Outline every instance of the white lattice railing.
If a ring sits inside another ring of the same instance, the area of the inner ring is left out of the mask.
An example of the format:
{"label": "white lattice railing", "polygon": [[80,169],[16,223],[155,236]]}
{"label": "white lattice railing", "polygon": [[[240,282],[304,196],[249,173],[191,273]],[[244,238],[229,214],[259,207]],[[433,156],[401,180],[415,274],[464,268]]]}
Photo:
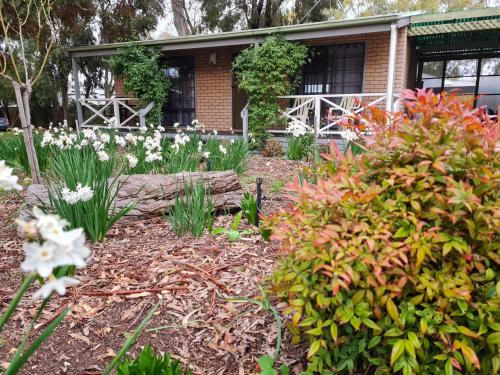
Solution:
{"label": "white lattice railing", "polygon": [[139,126],[145,126],[145,118],[154,106],[153,102],[149,103],[146,107],[141,108],[131,103],[140,103],[140,99],[136,98],[120,98],[114,97],[110,98],[83,98],[78,100],[83,109],[86,109],[89,114],[79,126],[80,128],[89,127],[108,127],[109,122],[113,117],[117,128],[130,129],[135,129]]}
{"label": "white lattice railing", "polygon": [[[340,134],[342,130],[342,124],[345,118],[353,117],[363,112],[366,108],[375,106],[385,108],[387,99],[386,93],[360,93],[356,94],[307,95],[293,95],[279,97],[288,100],[292,103],[291,107],[285,109],[282,114],[288,120],[298,122],[315,133],[317,137],[334,134]],[[397,111],[399,104],[396,96],[394,98],[391,105],[391,111]],[[286,130],[277,130],[277,132],[286,132]]]}

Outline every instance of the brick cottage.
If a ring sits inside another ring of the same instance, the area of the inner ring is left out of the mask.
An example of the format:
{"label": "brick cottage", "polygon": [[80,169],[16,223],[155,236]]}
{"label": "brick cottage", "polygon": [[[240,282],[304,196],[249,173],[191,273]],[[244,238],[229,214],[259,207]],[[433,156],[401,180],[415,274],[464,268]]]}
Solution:
{"label": "brick cottage", "polygon": [[[429,14],[404,13],[270,28],[142,41],[142,45],[158,47],[164,55],[165,74],[172,82],[167,102],[163,109],[163,126],[169,129],[176,121],[185,126],[196,118],[209,129],[232,133],[242,133],[245,127],[246,96],[238,89],[231,70],[232,62],[240,51],[272,34],[281,34],[287,40],[300,41],[315,51],[314,58],[304,66],[302,81],[295,94],[282,98],[287,102],[282,114],[289,119],[295,119],[315,128],[317,132],[334,133],[339,129],[329,119],[328,114],[347,115],[361,111],[365,105],[375,105],[397,111],[399,94],[403,88],[426,87],[437,91],[458,89],[462,95],[475,98],[475,105],[486,105],[492,114],[496,112],[500,101],[500,7],[456,12]],[[132,128],[145,119],[146,109],[135,106],[133,95],[124,92],[122,77],[115,77],[114,96],[108,98],[92,96],[81,97],[79,79],[75,79],[75,92],[79,127],[102,125],[105,118],[118,117],[121,128]],[[103,45],[71,48],[70,53],[73,64],[74,77],[79,77],[79,59],[98,56],[110,56],[127,43],[116,43]]]}

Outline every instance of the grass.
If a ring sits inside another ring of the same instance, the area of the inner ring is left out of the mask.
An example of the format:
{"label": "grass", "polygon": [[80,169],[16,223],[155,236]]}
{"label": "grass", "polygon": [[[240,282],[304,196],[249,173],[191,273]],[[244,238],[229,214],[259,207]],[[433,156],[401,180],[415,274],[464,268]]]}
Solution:
{"label": "grass", "polygon": [[298,137],[290,136],[288,137],[287,158],[291,160],[300,160],[304,159],[310,155],[312,151],[314,142],[314,136],[310,134],[308,134]]}

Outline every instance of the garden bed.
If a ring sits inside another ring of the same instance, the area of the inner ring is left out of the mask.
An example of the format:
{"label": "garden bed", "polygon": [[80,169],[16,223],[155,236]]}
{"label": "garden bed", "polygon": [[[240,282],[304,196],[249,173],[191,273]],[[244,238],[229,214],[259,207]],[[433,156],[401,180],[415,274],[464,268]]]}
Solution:
{"label": "garden bed", "polygon": [[[54,296],[40,321],[44,325],[65,306],[73,305],[72,313],[32,358],[22,373],[29,374],[98,374],[113,357],[125,340],[124,334],[134,330],[150,308],[160,297],[162,304],[131,352],[149,343],[159,351],[168,351],[190,366],[196,374],[256,374],[256,359],[264,354],[273,354],[277,330],[276,323],[271,314],[250,303],[228,301],[223,298],[260,297],[258,286],[272,272],[279,252],[279,242],[265,242],[257,232],[243,237],[235,242],[229,242],[225,235],[215,236],[207,234],[197,238],[189,236],[177,237],[163,217],[155,217],[140,220],[124,219],[114,226],[102,243],[91,245],[92,253],[87,267],[77,273],[80,284],[63,297]],[[14,220],[22,204],[22,199],[10,194],[1,197],[0,228],[0,248],[2,255],[0,266],[0,298],[3,311],[19,284],[21,275],[19,265],[22,260],[22,241],[17,237]],[[302,167],[301,163],[252,155],[248,171],[240,178],[244,190],[255,191],[255,178],[264,178],[264,211],[272,212],[288,204],[282,188]],[[38,304],[26,297],[2,334],[3,344],[0,348],[0,363],[8,362]],[[281,361],[299,367],[305,348],[292,346],[288,332],[284,330]],[[233,216],[217,216],[215,226],[229,226]]]}

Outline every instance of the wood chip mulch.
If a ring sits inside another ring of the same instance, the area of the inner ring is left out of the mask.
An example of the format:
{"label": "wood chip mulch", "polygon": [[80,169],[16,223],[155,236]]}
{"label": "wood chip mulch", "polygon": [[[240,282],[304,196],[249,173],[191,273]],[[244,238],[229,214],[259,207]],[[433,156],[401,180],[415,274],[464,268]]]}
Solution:
{"label": "wood chip mulch", "polygon": [[[272,273],[279,255],[279,242],[264,242],[257,232],[232,243],[224,236],[205,235],[198,238],[189,236],[177,237],[164,218],[155,217],[138,220],[127,219],[117,223],[102,243],[91,245],[92,254],[87,267],[77,272],[76,277],[82,282],[63,297],[54,297],[35,328],[35,333],[40,331],[66,306],[72,306],[72,312],[32,358],[22,374],[98,374],[111,360],[126,339],[125,334],[133,331],[155,303],[161,299],[160,307],[131,352],[136,353],[141,346],[150,344],[159,352],[168,352],[189,366],[195,374],[256,374],[256,359],[264,354],[273,355],[278,327],[271,314],[255,304],[230,300],[243,297],[260,298],[259,286]],[[10,194],[0,197],[0,311],[4,310],[21,281],[22,242],[17,236],[14,221],[23,199]],[[278,159],[269,159],[253,156],[249,171],[241,178],[245,189],[252,190],[255,177],[264,177],[264,207],[269,213],[288,203],[282,192],[265,190],[279,179],[286,184],[304,164]],[[0,364],[6,365],[36,309],[39,304],[29,298],[30,291],[0,336]],[[284,328],[280,362],[290,364],[293,374],[303,369],[305,347],[291,344],[289,334]],[[228,227],[232,216],[218,216],[215,225]],[[272,300],[280,309],[279,300]]]}

